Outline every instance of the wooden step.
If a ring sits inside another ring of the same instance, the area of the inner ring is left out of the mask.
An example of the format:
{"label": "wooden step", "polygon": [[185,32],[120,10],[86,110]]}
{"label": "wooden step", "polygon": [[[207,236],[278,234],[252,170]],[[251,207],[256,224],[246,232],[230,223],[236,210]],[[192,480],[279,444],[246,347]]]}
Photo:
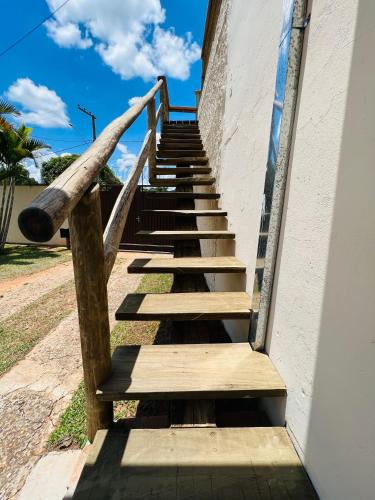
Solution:
{"label": "wooden step", "polygon": [[165,133],[162,133],[161,138],[162,140],[166,140],[167,141],[170,139],[179,139],[179,140],[183,139],[187,139],[191,140],[192,139],[201,140],[200,134],[198,133],[192,134],[194,133],[184,133],[178,132],[180,133],[174,132],[169,132]]}
{"label": "wooden step", "polygon": [[199,120],[195,119],[193,120],[167,120],[163,121],[163,125],[175,124],[179,125],[180,124],[186,124],[184,123],[191,124],[198,124],[199,122]]}
{"label": "wooden step", "polygon": [[163,231],[161,230],[143,230],[136,233],[139,237],[147,237],[148,239],[165,240],[181,240],[204,239],[235,239],[235,233],[223,230],[200,231],[198,230],[187,231],[168,230]]}
{"label": "wooden step", "polygon": [[285,385],[267,355],[252,350],[248,343],[213,343],[211,344],[196,344],[121,346],[114,351],[112,358],[112,374],[107,381],[100,385],[97,390],[98,399],[108,401],[158,399],[209,399],[278,396],[286,395]]}
{"label": "wooden step", "polygon": [[168,319],[181,321],[185,321],[221,319],[245,319],[250,318],[251,314],[250,305],[250,298],[248,294],[244,292],[194,292],[196,293],[140,294],[136,293],[127,295],[117,311],[115,316],[117,320],[157,320]]}
{"label": "wooden step", "polygon": [[159,144],[163,145],[184,144],[190,144],[194,145],[198,144],[202,145],[202,142],[200,138],[180,138],[182,139],[176,138],[171,138],[165,139],[161,136]]}
{"label": "wooden step", "polygon": [[170,158],[191,157],[195,157],[193,158],[202,157],[206,157],[206,153],[203,149],[199,150],[196,149],[192,150],[171,150],[167,149],[167,150],[162,149],[161,151],[160,149],[156,152],[156,156],[159,158]]}
{"label": "wooden step", "polygon": [[205,177],[189,177],[185,178],[150,178],[149,181],[151,186],[155,186],[170,187],[185,185],[190,186],[211,185],[215,183],[215,178],[211,177],[203,178]]}
{"label": "wooden step", "polygon": [[173,191],[158,192],[156,191],[145,191],[146,196],[151,197],[163,198],[188,199],[219,199],[221,195],[218,193],[205,193],[183,192],[184,191],[178,192],[173,190]]}
{"label": "wooden step", "polygon": [[170,124],[168,125],[164,125],[162,129],[164,130],[162,131],[182,131],[180,130],[187,131],[198,131],[199,133],[199,126],[196,124],[183,124],[179,125],[175,124]]}
{"label": "wooden step", "polygon": [[227,211],[221,210],[177,210],[155,209],[146,209],[141,211],[143,213],[156,215],[173,216],[181,216],[185,217],[198,216],[212,216],[216,217],[221,216],[227,216]]}
{"label": "wooden step", "polygon": [[286,500],[318,500],[285,428],[281,427],[251,427],[237,428],[133,429],[127,432],[115,429],[98,431],[89,452],[74,494],[73,500],[125,499],[138,500]]}
{"label": "wooden step", "polygon": [[199,150],[199,151],[203,150],[201,146],[196,143],[181,143],[175,142],[170,143],[168,142],[163,144],[159,143],[158,145],[158,149],[159,151],[182,150],[188,150],[190,155],[190,150]]}
{"label": "wooden step", "polygon": [[178,159],[174,158],[168,159],[170,158],[166,158],[160,159],[161,158],[156,158],[156,164],[159,165],[176,165],[177,161],[179,163],[177,164],[196,165],[205,165],[209,162],[207,157],[179,157]]}
{"label": "wooden step", "polygon": [[166,168],[160,167],[155,169],[156,176],[157,175],[166,175],[189,174],[207,174],[211,172],[211,168],[209,167],[205,167],[200,166],[196,167],[172,167]]}
{"label": "wooden step", "polygon": [[165,273],[182,274],[205,273],[242,273],[246,271],[246,266],[234,257],[184,257],[180,258],[153,258],[147,259],[139,258],[134,260],[128,267],[128,274]]}

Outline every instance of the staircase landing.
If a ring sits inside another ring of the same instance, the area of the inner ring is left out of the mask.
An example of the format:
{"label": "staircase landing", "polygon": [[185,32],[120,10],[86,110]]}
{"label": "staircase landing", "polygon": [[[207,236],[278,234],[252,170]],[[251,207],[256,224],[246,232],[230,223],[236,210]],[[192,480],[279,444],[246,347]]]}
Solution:
{"label": "staircase landing", "polygon": [[226,428],[134,429],[129,432],[112,431],[98,431],[75,493],[74,500],[113,500],[118,499],[141,500],[147,499],[168,500],[318,500],[315,493],[284,428],[276,427],[254,427],[250,428]]}

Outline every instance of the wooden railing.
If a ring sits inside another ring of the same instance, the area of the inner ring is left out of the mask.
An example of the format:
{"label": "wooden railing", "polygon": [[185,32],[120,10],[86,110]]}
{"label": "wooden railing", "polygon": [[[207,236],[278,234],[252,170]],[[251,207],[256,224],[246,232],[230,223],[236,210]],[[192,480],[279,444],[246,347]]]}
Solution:
{"label": "wooden railing", "polygon": [[[27,239],[37,242],[47,242],[56,232],[68,216],[69,223],[80,331],[82,358],[86,397],[86,410],[88,437],[92,441],[97,430],[109,427],[113,421],[113,402],[99,402],[96,397],[96,388],[111,375],[110,334],[107,289],[107,285],[115,260],[131,203],[142,171],[148,158],[149,175],[151,179],[155,176],[156,136],[157,125],[162,116],[162,122],[169,121],[169,111],[196,112],[195,108],[172,107],[169,103],[167,83],[165,77],[158,77],[158,81],[147,94],[123,114],[109,124],[90,147],[64,172],[33,200],[31,204],[20,213],[18,221],[20,229]],[[139,116],[147,106],[148,128],[141,149],[129,175],[116,201],[103,235],[102,228],[99,188],[96,179],[114,151],[121,137]],[[157,111],[155,97],[160,91],[160,104]]]}

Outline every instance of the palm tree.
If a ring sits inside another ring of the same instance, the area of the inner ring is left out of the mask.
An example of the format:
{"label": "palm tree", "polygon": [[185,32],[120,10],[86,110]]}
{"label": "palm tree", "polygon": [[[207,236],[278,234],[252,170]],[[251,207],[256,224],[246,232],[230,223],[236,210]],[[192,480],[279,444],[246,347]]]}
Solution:
{"label": "palm tree", "polygon": [[[1,116],[2,121],[0,124],[0,180],[2,187],[2,192],[0,210],[0,254],[4,249],[10,222],[14,199],[15,177],[22,161],[27,158],[31,158],[35,163],[34,152],[41,149],[48,148],[49,146],[40,141],[30,137],[32,129],[27,127],[23,124],[17,128],[14,127]],[[0,103],[0,115],[2,107],[2,103]]]}
{"label": "palm tree", "polygon": [[2,133],[4,129],[6,130],[13,127],[9,121],[8,121],[6,117],[7,115],[16,116],[20,115],[19,111],[17,110],[15,106],[2,99],[0,99],[0,133]]}

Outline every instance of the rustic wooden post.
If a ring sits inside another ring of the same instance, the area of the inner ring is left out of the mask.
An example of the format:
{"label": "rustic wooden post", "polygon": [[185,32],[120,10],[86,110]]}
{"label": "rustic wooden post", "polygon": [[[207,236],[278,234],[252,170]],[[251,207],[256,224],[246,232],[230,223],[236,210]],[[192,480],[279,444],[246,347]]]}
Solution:
{"label": "rustic wooden post", "polygon": [[155,179],[156,159],[156,110],[155,97],[149,101],[147,108],[148,128],[151,132],[151,140],[150,144],[148,157],[149,175],[149,179]]}
{"label": "rustic wooden post", "polygon": [[107,292],[104,268],[104,256],[99,186],[97,183],[88,190],[70,214],[69,222],[78,310],[84,378],[86,397],[86,406],[87,428],[89,440],[93,440],[98,429],[108,428],[113,423],[113,402],[99,402],[96,397],[96,387],[106,380],[111,373],[110,338]]}
{"label": "rustic wooden post", "polygon": [[163,123],[169,121],[169,98],[167,84],[166,78],[163,76],[158,76],[158,80],[162,80],[163,81],[163,85],[160,89],[160,100],[163,105],[162,112],[162,120],[161,127],[163,131]]}

